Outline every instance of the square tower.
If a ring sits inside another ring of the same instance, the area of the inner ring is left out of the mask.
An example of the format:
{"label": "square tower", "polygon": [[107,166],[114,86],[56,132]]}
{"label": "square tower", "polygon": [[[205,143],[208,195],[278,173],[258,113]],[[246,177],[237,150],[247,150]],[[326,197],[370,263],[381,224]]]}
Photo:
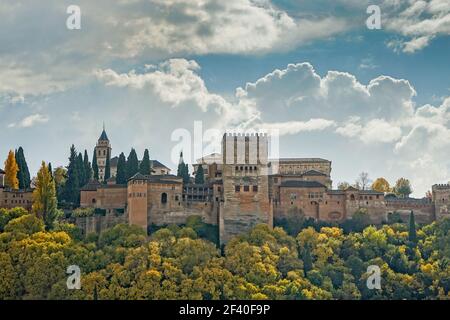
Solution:
{"label": "square tower", "polygon": [[244,134],[226,133],[223,137],[222,143],[223,165],[223,170],[222,174],[223,182],[223,197],[224,201],[221,207],[219,219],[220,242],[225,243],[233,236],[246,232],[256,225],[262,223],[272,226],[273,215],[268,190],[268,138],[266,134],[259,133],[249,134]]}
{"label": "square tower", "polygon": [[110,161],[111,151],[112,150],[111,145],[104,128],[100,136],[96,145],[95,150],[97,160],[98,172],[99,181],[104,181],[105,175],[106,163],[107,165],[107,159],[109,159]]}

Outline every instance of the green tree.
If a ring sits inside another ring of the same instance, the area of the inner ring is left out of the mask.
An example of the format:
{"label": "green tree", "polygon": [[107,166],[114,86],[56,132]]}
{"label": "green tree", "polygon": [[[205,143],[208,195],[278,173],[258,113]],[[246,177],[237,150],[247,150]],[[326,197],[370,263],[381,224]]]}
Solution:
{"label": "green tree", "polygon": [[409,223],[409,227],[408,238],[411,243],[415,245],[417,244],[417,235],[416,230],[415,219],[413,211],[411,209]]}
{"label": "green tree", "polygon": [[398,179],[395,185],[394,190],[395,194],[400,197],[405,198],[410,197],[408,196],[412,193],[412,189],[411,184],[409,180],[405,178],[402,178]]}
{"label": "green tree", "polygon": [[57,198],[59,202],[63,200],[64,200],[64,194],[67,177],[67,169],[61,166],[55,169],[53,174],[53,178],[55,182],[56,191],[57,195]]}
{"label": "green tree", "polygon": [[195,178],[195,184],[203,184],[205,183],[204,172],[202,165],[199,165],[199,166],[196,173]]}
{"label": "green tree", "polygon": [[86,148],[84,152],[83,165],[85,177],[85,183],[88,183],[92,178],[92,167],[90,162]]}
{"label": "green tree", "polygon": [[124,153],[122,152],[119,156],[118,162],[117,164],[116,183],[119,184],[126,184],[127,182],[127,170],[126,172],[127,166],[126,159]]}
{"label": "green tree", "polygon": [[94,149],[92,164],[93,176],[94,179],[98,181],[99,179],[99,172],[97,160],[96,150]]}
{"label": "green tree", "polygon": [[144,175],[149,175],[151,170],[150,165],[149,150],[147,149],[145,149],[143,158],[140,164],[139,168],[139,172]]}
{"label": "green tree", "polygon": [[17,173],[17,177],[19,181],[19,189],[26,189],[30,187],[30,184],[31,180],[29,170],[27,164],[24,154],[23,148],[19,146],[18,150],[16,150],[15,154],[16,162],[18,166],[19,170]]}
{"label": "green tree", "polygon": [[49,161],[47,168],[48,166],[48,171],[50,175],[50,178],[53,179],[53,171],[51,163]]}
{"label": "green tree", "polygon": [[183,183],[187,184],[190,183],[190,176],[188,164],[186,164],[184,165],[183,178]]}
{"label": "green tree", "polygon": [[87,182],[86,181],[86,177],[84,168],[83,157],[82,153],[80,152],[77,157],[76,164],[78,168],[79,176],[79,185],[80,187],[84,186]]}
{"label": "green tree", "polygon": [[302,256],[303,264],[303,269],[305,273],[306,274],[313,269],[313,265],[311,253],[311,250],[308,244],[303,250]]}
{"label": "green tree", "polygon": [[128,179],[132,177],[137,173],[139,172],[139,163],[138,158],[136,152],[134,148],[132,148],[129,155],[127,159],[127,177]]}
{"label": "green tree", "polygon": [[68,202],[77,205],[79,204],[80,178],[80,168],[78,164],[78,159],[75,147],[76,146],[72,145],[70,151],[69,164],[67,168],[67,179],[65,184],[64,199]]}
{"label": "green tree", "polygon": [[104,181],[106,182],[111,176],[111,172],[110,157],[110,152],[108,148],[106,160],[105,167]]}
{"label": "green tree", "polygon": [[51,177],[47,167],[44,161],[43,161],[40,169],[37,174],[37,178],[35,184],[35,188],[33,192],[33,201],[32,210],[35,215],[43,219],[45,224],[48,229],[52,229],[55,221],[58,215],[56,191],[55,186],[55,182]]}

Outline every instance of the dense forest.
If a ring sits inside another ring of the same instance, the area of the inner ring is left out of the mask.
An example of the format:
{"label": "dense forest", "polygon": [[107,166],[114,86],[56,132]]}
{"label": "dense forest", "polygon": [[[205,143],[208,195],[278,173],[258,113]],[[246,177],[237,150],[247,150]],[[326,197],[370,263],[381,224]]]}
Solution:
{"label": "dense forest", "polygon": [[[360,231],[350,231],[331,226],[303,225],[293,237],[280,227],[270,228],[259,224],[248,233],[235,238],[222,248],[200,236],[205,233],[205,225],[193,217],[184,227],[170,226],[153,231],[149,237],[141,228],[125,225],[118,225],[100,234],[83,237],[78,229],[72,224],[57,222],[47,231],[43,220],[19,208],[10,210],[0,209],[0,299],[293,299],[450,299],[450,219],[419,227],[397,223],[377,227],[369,226]],[[78,265],[81,270],[81,290],[67,290],[67,267],[71,265]],[[366,286],[369,265],[378,265],[381,270],[381,289],[370,289]]]}

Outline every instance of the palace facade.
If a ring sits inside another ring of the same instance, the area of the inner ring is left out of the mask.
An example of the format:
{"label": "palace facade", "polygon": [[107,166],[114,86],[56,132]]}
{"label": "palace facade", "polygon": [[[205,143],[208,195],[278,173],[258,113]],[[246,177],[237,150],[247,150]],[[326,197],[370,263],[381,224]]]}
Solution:
{"label": "palace facade", "polygon": [[[222,141],[222,154],[214,154],[204,157],[193,164],[194,173],[201,165],[205,173],[205,183],[201,185],[190,183],[184,184],[181,178],[170,174],[170,169],[153,159],[151,172],[144,175],[139,173],[130,178],[127,184],[122,185],[116,184],[114,178],[110,179],[105,185],[93,180],[81,189],[81,206],[105,210],[107,218],[123,213],[122,219],[133,225],[137,225],[147,230],[150,225],[183,224],[190,215],[201,216],[204,222],[219,226],[220,242],[225,243],[233,236],[244,232],[260,222],[272,226],[275,219],[297,214],[323,221],[341,221],[352,218],[353,214],[361,209],[366,209],[373,223],[380,223],[387,220],[389,214],[397,212],[406,218],[413,209],[417,222],[428,222],[450,216],[450,185],[433,185],[432,190],[432,199],[397,198],[385,197],[384,193],[368,190],[359,190],[351,187],[344,190],[332,190],[331,169],[331,161],[319,158],[284,158],[276,160],[268,160],[268,137],[264,134],[224,134]],[[99,172],[106,160],[103,155],[111,155],[111,145],[104,130],[97,144],[96,149]],[[113,176],[117,169],[111,160],[111,171]],[[99,230],[95,226],[89,230]]]}

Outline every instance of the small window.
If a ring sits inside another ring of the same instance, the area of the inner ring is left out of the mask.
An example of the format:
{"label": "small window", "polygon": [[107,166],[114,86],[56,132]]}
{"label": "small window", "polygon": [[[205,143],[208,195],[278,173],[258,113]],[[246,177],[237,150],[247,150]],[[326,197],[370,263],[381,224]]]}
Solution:
{"label": "small window", "polygon": [[244,192],[249,192],[249,188],[250,189],[248,185],[246,186],[244,186]]}
{"label": "small window", "polygon": [[258,192],[258,187],[259,186],[255,185],[252,187],[253,191],[254,192]]}
{"label": "small window", "polygon": [[240,192],[240,186],[235,186],[235,192]]}
{"label": "small window", "polygon": [[161,202],[162,204],[166,204],[167,202],[167,195],[166,193],[162,193],[161,196]]}

